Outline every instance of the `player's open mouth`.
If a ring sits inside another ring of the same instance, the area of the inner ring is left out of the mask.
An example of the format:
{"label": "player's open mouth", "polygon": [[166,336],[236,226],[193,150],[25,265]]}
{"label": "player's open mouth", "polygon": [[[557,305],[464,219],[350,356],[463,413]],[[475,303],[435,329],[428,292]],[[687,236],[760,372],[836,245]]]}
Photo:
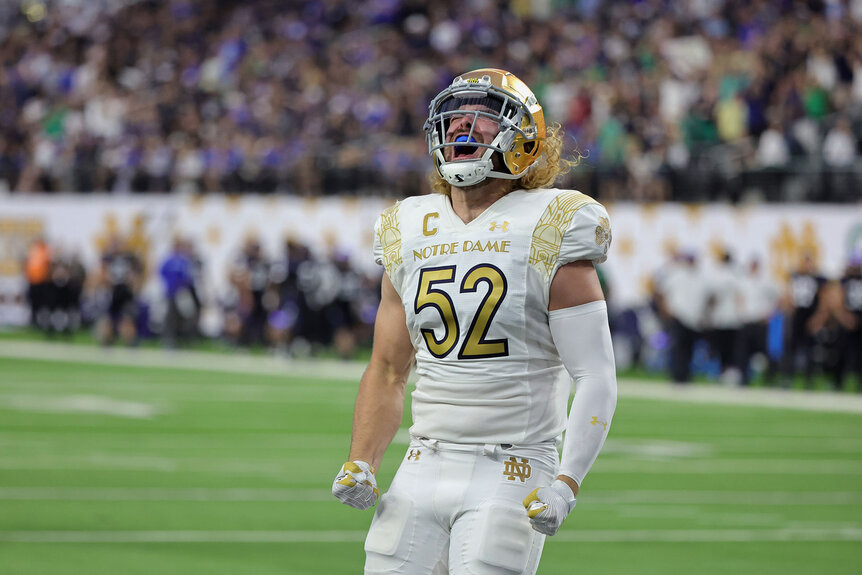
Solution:
{"label": "player's open mouth", "polygon": [[[473,158],[479,149],[479,146],[464,145],[458,145],[453,148],[452,157],[453,160],[466,159]],[[476,139],[464,134],[463,134],[456,137],[454,141],[468,143],[477,141]]]}

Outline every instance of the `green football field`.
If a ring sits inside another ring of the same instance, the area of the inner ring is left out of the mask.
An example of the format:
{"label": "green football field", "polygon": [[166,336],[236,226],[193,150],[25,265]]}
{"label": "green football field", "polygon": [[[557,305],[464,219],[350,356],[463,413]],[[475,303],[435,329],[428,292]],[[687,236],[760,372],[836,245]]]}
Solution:
{"label": "green football field", "polygon": [[[361,366],[277,362],[271,358],[169,355],[86,349],[57,357],[48,348],[24,360],[7,351],[0,359],[0,574],[260,574],[321,575],[362,573],[362,542],[372,514],[343,507],[329,494],[331,479],[347,455],[353,401]],[[716,388],[717,401],[678,401],[669,385],[653,397],[630,382],[622,387],[610,438],[583,487],[578,506],[559,534],[547,541],[539,573],[549,575],[574,574],[862,574],[862,413],[842,412],[842,402],[858,404],[859,397],[843,393],[831,411],[771,407],[745,400],[729,405]],[[405,447],[406,432],[401,431],[378,474],[382,488],[387,487]],[[791,399],[804,407],[805,395],[793,390]]]}

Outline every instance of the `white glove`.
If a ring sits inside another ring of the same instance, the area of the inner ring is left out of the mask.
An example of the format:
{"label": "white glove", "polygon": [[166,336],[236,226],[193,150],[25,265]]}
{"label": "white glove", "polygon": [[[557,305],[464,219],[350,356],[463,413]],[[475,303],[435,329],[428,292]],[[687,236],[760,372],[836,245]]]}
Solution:
{"label": "white glove", "polygon": [[357,460],[345,463],[333,482],[332,491],[333,495],[343,503],[357,509],[364,510],[373,506],[377,501],[379,494],[373,468],[366,462]]}
{"label": "white glove", "polygon": [[576,504],[576,499],[570,487],[558,478],[549,486],[535,489],[524,499],[523,504],[527,511],[533,529],[546,535],[554,535],[558,530],[565,519],[574,508]]}

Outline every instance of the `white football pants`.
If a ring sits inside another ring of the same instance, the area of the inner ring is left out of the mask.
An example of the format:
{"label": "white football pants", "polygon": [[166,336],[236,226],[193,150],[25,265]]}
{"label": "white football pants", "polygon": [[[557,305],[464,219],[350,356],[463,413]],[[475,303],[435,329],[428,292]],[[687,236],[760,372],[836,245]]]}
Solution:
{"label": "white football pants", "polygon": [[522,501],[534,488],[550,484],[557,474],[559,459],[554,442],[528,446],[454,444],[414,438],[409,447],[388,491],[381,497],[365,543],[366,559],[365,574],[436,575],[534,575],[537,569],[545,537],[532,529]]}

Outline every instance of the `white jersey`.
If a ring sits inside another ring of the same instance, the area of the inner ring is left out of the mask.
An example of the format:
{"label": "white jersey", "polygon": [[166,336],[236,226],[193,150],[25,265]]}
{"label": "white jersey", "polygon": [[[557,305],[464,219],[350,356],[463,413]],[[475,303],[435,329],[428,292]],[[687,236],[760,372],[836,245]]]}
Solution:
{"label": "white jersey", "polygon": [[738,329],[742,323],[741,315],[742,295],[742,276],[739,271],[730,264],[725,263],[719,265],[705,280],[708,285],[709,294],[713,301],[709,326],[718,329]]}
{"label": "white jersey", "polygon": [[402,299],[410,336],[416,351],[418,382],[412,396],[413,435],[458,443],[536,443],[557,438],[565,427],[571,381],[555,349],[548,323],[549,285],[560,265],[580,260],[604,262],[612,237],[607,212],[602,205],[578,191],[550,190],[514,191],[498,200],[468,225],[456,215],[447,196],[436,194],[408,198],[385,210],[375,225],[374,254]]}

